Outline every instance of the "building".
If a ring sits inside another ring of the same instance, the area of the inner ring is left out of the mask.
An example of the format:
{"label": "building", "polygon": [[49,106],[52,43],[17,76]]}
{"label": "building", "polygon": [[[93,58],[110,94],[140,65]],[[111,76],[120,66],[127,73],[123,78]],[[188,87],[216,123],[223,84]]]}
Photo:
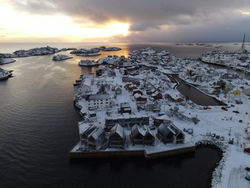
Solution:
{"label": "building", "polygon": [[121,114],[126,113],[132,114],[131,113],[132,111],[130,106],[129,103],[121,103],[120,106],[120,110],[119,111]]}
{"label": "building", "polygon": [[124,148],[125,146],[126,138],[123,127],[118,124],[117,124],[111,129],[109,139],[109,147],[112,148]]}
{"label": "building", "polygon": [[131,130],[131,132],[130,136],[131,140],[134,145],[143,145],[144,143],[144,136],[145,132],[142,128],[137,125],[134,125]]}
{"label": "building", "polygon": [[89,110],[96,109],[102,109],[107,108],[111,106],[111,97],[107,94],[97,94],[93,95],[90,95],[87,99],[88,104],[88,108]]}
{"label": "building", "polygon": [[141,127],[137,125],[134,125],[131,130],[131,134],[130,136],[131,140],[134,145],[154,145],[155,139],[154,135],[153,134],[149,129],[147,126],[147,128],[145,127]]}
{"label": "building", "polygon": [[134,90],[133,91],[133,96],[136,94],[143,95],[143,92],[137,89],[136,89]]}
{"label": "building", "polygon": [[162,94],[160,92],[156,92],[152,94],[152,96],[155,100],[159,100],[163,98]]}
{"label": "building", "polygon": [[149,128],[147,128],[147,129],[144,136],[144,145],[154,145],[155,141],[155,137],[152,132],[151,132]]}
{"label": "building", "polygon": [[121,95],[122,93],[122,89],[119,87],[115,89],[115,94],[117,95]]}
{"label": "building", "polygon": [[165,143],[170,143],[177,144],[184,143],[185,136],[183,132],[174,125],[172,123],[166,124],[164,123],[159,126],[157,136],[159,139],[160,140]]}
{"label": "building", "polygon": [[156,103],[152,103],[150,104],[146,104],[145,107],[146,112],[147,111],[160,112],[161,111],[160,107],[161,106]]}
{"label": "building", "polygon": [[105,126],[107,129],[111,129],[113,127],[117,124],[121,125],[123,127],[132,127],[137,124],[138,125],[149,125],[149,117],[145,115],[139,116],[132,115],[126,114],[122,115],[124,116],[114,117],[107,117],[105,121]]}
{"label": "building", "polygon": [[134,94],[136,95],[134,96],[136,101],[136,104],[146,104],[147,102],[147,98],[138,94]]}
{"label": "building", "polygon": [[87,144],[88,138],[96,129],[96,126],[89,126],[89,124],[85,123],[80,123],[79,125],[79,129],[80,141],[81,145]]}
{"label": "building", "polygon": [[96,128],[88,137],[87,142],[87,147],[92,149],[97,150],[101,149],[105,141],[105,134],[104,130],[100,127]]}

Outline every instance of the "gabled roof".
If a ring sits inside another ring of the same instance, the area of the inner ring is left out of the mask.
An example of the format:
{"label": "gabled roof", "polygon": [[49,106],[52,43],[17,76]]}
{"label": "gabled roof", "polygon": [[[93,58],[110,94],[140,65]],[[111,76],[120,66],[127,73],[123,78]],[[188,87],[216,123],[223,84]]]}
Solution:
{"label": "gabled roof", "polygon": [[144,130],[140,127],[138,125],[134,125],[131,130],[132,135],[135,137],[139,135],[144,136],[145,134],[145,130]]}
{"label": "gabled roof", "polygon": [[161,124],[158,129],[159,132],[166,136],[167,135],[172,134],[176,136],[177,136],[181,133],[183,132],[173,124],[171,123],[169,124]]}
{"label": "gabled roof", "polygon": [[97,140],[103,132],[103,129],[100,127],[99,127],[94,130],[96,131],[93,131],[91,135],[88,136],[91,137],[95,140]]}
{"label": "gabled roof", "polygon": [[90,128],[89,124],[85,123],[79,123],[79,133],[81,134],[85,132],[88,128]]}
{"label": "gabled roof", "polygon": [[124,138],[124,130],[122,126],[118,124],[116,124],[111,130],[111,135],[116,134],[117,134],[122,138]]}

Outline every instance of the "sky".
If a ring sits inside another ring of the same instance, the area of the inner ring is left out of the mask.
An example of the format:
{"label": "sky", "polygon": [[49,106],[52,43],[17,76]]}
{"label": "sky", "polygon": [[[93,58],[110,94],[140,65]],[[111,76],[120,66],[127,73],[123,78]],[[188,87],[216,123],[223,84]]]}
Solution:
{"label": "sky", "polygon": [[248,41],[250,41],[250,0],[41,0],[0,0],[0,41],[3,42],[238,42],[242,40],[244,32]]}

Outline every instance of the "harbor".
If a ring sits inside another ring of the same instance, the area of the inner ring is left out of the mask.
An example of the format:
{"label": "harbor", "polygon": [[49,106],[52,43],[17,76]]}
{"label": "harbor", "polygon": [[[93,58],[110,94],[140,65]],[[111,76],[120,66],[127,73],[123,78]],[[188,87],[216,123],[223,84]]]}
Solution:
{"label": "harbor", "polygon": [[[164,172],[165,177],[172,180],[167,182],[166,186],[183,186],[188,183],[192,186],[206,187],[212,184],[217,185],[221,180],[217,178],[218,174],[224,175],[224,159],[219,162],[221,158],[217,151],[208,147],[203,148],[195,147],[193,152],[178,153],[172,156],[161,156],[161,149],[156,152],[157,160],[149,160],[145,158],[145,153],[140,151],[141,158],[127,154],[126,148],[145,148],[150,147],[155,148],[159,145],[166,148],[170,146],[181,147],[186,144],[161,143],[157,134],[158,126],[165,120],[169,120],[185,134],[185,143],[190,141],[194,144],[203,140],[208,140],[212,143],[222,140],[224,144],[228,146],[228,127],[231,127],[231,135],[234,135],[237,130],[234,124],[244,131],[244,124],[238,121],[247,122],[244,106],[248,104],[243,90],[241,90],[241,99],[245,105],[238,105],[233,101],[240,98],[231,94],[230,101],[222,95],[217,96],[204,90],[203,85],[210,86],[206,81],[211,76],[206,74],[202,77],[189,76],[189,66],[178,73],[179,77],[210,96],[214,96],[228,105],[227,111],[222,110],[220,106],[200,106],[189,100],[175,88],[176,84],[167,78],[166,74],[170,74],[188,64],[198,67],[196,63],[181,59],[175,64],[169,62],[169,66],[162,64],[165,68],[163,69],[154,62],[149,64],[141,63],[138,70],[145,71],[148,76],[157,78],[160,70],[160,78],[165,82],[160,84],[168,88],[166,93],[162,92],[163,100],[158,93],[153,94],[148,89],[148,94],[143,89],[142,101],[132,101],[139,92],[135,90],[135,95],[132,87],[122,88],[122,93],[131,99],[130,105],[132,113],[137,111],[136,105],[138,104],[142,106],[144,102],[146,115],[154,114],[154,118],[150,118],[150,127],[156,141],[153,146],[133,145],[129,135],[133,127],[124,126],[125,133],[128,137],[125,147],[125,151],[121,148],[107,148],[106,150],[117,150],[124,154],[117,153],[117,157],[95,158],[74,159],[69,162],[71,149],[80,139],[78,122],[82,122],[86,117],[86,120],[95,120],[95,113],[88,113],[89,109],[81,108],[88,103],[82,101],[74,100],[80,111],[74,108],[72,102],[76,90],[82,86],[82,78],[90,77],[90,85],[93,76],[101,80],[102,76],[114,74],[106,72],[105,66],[109,66],[114,70],[113,62],[119,60],[124,53],[128,57],[128,50],[136,47],[121,46],[124,50],[109,54],[104,53],[100,58],[110,59],[107,64],[91,68],[77,66],[80,60],[78,56],[71,55],[68,51],[59,53],[74,57],[59,63],[52,61],[53,55],[39,57],[17,58],[17,63],[3,65],[4,70],[13,70],[14,77],[5,82],[0,83],[2,99],[2,112],[1,125],[5,125],[2,133],[4,137],[12,134],[11,146],[2,141],[2,148],[4,152],[1,156],[5,162],[2,167],[9,173],[13,173],[13,178],[8,178],[2,182],[3,185],[21,183],[21,179],[25,181],[28,187],[42,184],[40,172],[49,176],[41,176],[54,186],[72,185],[72,181],[80,174],[88,179],[85,181],[95,182],[96,178],[101,179],[107,187],[112,179],[105,175],[107,171],[114,177],[120,179],[133,169],[142,172],[134,174],[126,184],[132,181],[139,186],[144,179],[141,173],[145,172],[153,178],[147,181],[149,185],[157,184],[155,180]],[[128,63],[125,68],[129,70],[129,77],[124,77],[124,81],[137,83],[142,80],[147,80],[141,74],[137,75],[135,67],[130,67]],[[14,162],[15,166],[9,170],[8,166],[12,164],[7,158],[15,159],[22,161],[25,168],[32,172],[32,181],[29,181],[30,177],[23,173],[23,167]],[[246,161],[243,153],[231,148],[237,147],[236,142],[226,150],[222,149],[224,158],[228,156],[230,151],[238,154],[242,161]],[[95,150],[83,147],[78,153],[97,153],[103,150]],[[214,73],[206,67],[213,75],[215,80],[219,75],[225,82],[228,77],[224,76],[225,72]],[[117,92],[117,99],[122,103],[127,101],[119,95],[120,89],[112,91],[114,95]],[[130,112],[126,104],[115,106],[124,112]],[[181,182],[175,179],[172,174],[180,173],[184,177]],[[157,88],[159,84],[151,78],[146,81]],[[200,172],[201,168],[204,173],[200,179],[195,178],[191,181],[194,176],[200,176]],[[150,104],[154,100],[158,101],[162,107]],[[96,115],[101,118],[104,124],[103,115],[98,111]],[[58,179],[51,178],[54,173],[60,174]],[[241,85],[236,77],[232,82],[239,84],[239,90]],[[24,142],[19,141],[21,134],[25,135]],[[28,155],[18,155],[24,151],[28,151]],[[159,53],[162,46],[155,46]],[[12,169],[16,169],[19,175],[15,175]],[[145,95],[149,104],[145,106]],[[117,64],[116,66],[123,70],[122,65]],[[79,180],[77,185],[81,186],[83,182]],[[136,49],[146,49],[144,45]],[[13,91],[16,95],[10,95],[9,91]],[[144,136],[144,128],[139,130]],[[42,158],[37,157],[34,153],[38,153]],[[98,61],[99,57],[90,59]],[[29,140],[37,144],[31,145]],[[239,114],[232,112],[239,110]],[[5,132],[11,128],[12,132]],[[94,183],[87,183],[89,187]],[[114,186],[120,183],[113,182]],[[16,110],[11,110],[14,105]],[[117,83],[123,83],[119,79]],[[232,108],[231,104],[237,105]],[[144,143],[143,139],[138,142]],[[131,80],[133,74],[135,79]],[[10,149],[14,154],[9,153]],[[108,125],[112,125],[111,120]],[[155,124],[155,129],[151,127]],[[36,131],[39,126],[40,131]],[[75,86],[73,91],[73,82]],[[57,155],[50,154],[57,153]]]}

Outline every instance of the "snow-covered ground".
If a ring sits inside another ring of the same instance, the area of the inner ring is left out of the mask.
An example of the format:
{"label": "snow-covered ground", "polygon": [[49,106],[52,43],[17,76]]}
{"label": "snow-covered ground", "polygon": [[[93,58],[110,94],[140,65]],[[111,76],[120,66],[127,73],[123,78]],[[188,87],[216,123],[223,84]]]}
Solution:
{"label": "snow-covered ground", "polygon": [[[105,59],[108,62],[109,66],[104,67],[102,75],[93,79],[93,83],[90,87],[90,91],[94,94],[100,91],[101,86],[105,85],[105,92],[109,94],[113,101],[111,109],[100,109],[96,111],[97,117],[95,120],[102,126],[108,111],[113,116],[118,116],[118,110],[121,103],[125,102],[129,103],[133,115],[146,115],[152,118],[158,118],[170,120],[181,130],[193,130],[186,134],[185,143],[197,144],[201,142],[208,142],[217,145],[223,152],[223,157],[213,174],[212,186],[217,188],[222,187],[250,187],[250,183],[244,179],[246,172],[244,168],[250,165],[250,155],[242,151],[250,144],[249,135],[246,131],[250,126],[250,99],[247,91],[250,87],[250,83],[249,79],[229,73],[226,69],[219,69],[219,70],[194,60],[172,57],[165,51],[160,52],[150,49],[132,51],[129,58],[120,57]],[[174,74],[178,73],[182,79],[196,85],[196,87],[204,93],[217,98],[228,106],[200,106],[190,101],[186,101],[185,96],[179,93],[175,88],[176,83],[171,82],[166,74]],[[87,102],[84,97],[86,85],[82,84],[76,88],[77,105],[81,107],[82,114],[88,113]],[[155,146],[145,146],[146,152],[157,152],[168,149],[170,149],[163,144],[157,138]],[[152,104],[160,107],[160,114],[152,110],[146,110],[147,104]],[[138,104],[135,99],[139,96],[146,98],[146,102],[142,104]],[[121,87],[122,94],[116,95],[113,88]],[[126,82],[122,79],[124,76],[132,81]],[[82,77],[82,83],[85,82],[86,77]],[[139,148],[134,146],[127,147],[132,149]],[[159,98],[153,98],[160,93]],[[193,121],[194,118],[198,120],[197,122]]]}

